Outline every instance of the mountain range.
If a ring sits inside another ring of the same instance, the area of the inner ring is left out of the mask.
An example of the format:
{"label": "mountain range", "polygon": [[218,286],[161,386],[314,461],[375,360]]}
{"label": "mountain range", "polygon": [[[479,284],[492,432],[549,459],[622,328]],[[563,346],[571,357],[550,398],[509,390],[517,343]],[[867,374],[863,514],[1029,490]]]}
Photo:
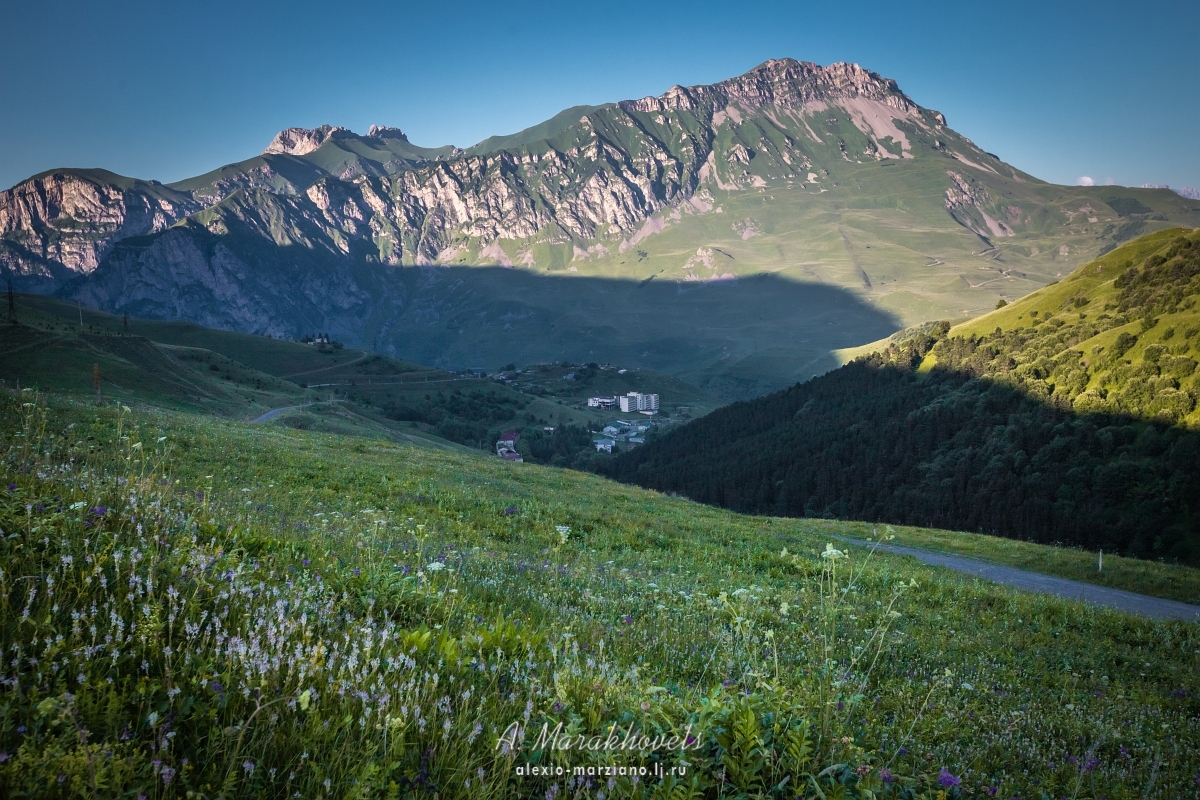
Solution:
{"label": "mountain range", "polygon": [[569,109],[538,126],[466,147],[419,148],[397,128],[374,126],[364,136],[336,126],[281,131],[258,156],[170,185],[119,176],[100,169],[58,169],[37,175],[0,194],[0,268],[18,289],[52,293],[113,312],[289,338],[321,329],[354,346],[442,368],[556,360],[619,361],[667,372],[728,399],[756,396],[838,366],[832,351],[880,339],[903,327],[936,318],[968,318],[1037,289],[1133,236],[1175,225],[1200,225],[1200,204],[1166,189],[1056,186],[1024,173],[955,132],[941,113],[921,107],[890,80],[850,63],[824,66],[781,58],[713,86],[674,87],[657,97]]}

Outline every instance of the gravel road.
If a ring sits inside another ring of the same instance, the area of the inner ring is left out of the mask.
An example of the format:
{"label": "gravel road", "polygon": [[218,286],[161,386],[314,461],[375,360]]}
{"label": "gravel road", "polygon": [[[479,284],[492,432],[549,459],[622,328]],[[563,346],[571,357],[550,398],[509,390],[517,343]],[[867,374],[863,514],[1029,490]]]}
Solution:
{"label": "gravel road", "polygon": [[[1200,621],[1200,606],[1140,594],[1027,571],[955,555],[932,552],[915,548],[879,543],[878,550],[914,557],[929,565],[943,567],[1028,591],[1040,592],[1111,608],[1154,619],[1169,620]],[[864,541],[838,537],[848,543],[865,547],[872,546]]]}

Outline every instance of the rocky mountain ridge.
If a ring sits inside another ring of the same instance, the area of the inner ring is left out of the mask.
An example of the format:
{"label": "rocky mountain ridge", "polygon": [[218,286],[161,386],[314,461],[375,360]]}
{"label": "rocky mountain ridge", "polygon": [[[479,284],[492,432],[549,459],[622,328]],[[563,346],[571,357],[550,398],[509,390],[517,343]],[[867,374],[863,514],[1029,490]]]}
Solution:
{"label": "rocky mountain ridge", "polygon": [[[1166,190],[1050,186],[1004,163],[949,128],[942,113],[920,107],[892,81],[853,64],[823,66],[781,58],[713,86],[673,87],[660,96],[569,109],[541,125],[467,149],[414,146],[399,129],[373,125],[365,137],[336,126],[282,130],[260,155],[169,186],[74,170],[70,194],[97,198],[68,206],[29,200],[48,191],[38,175],[0,196],[0,262],[14,283],[145,316],[190,319],[210,326],[287,336],[327,329],[345,342],[447,367],[484,350],[506,361],[607,360],[606,347],[698,384],[725,381],[732,397],[752,394],[829,368],[828,349],[852,346],[954,309],[979,310],[1047,283],[1085,258],[1139,233],[1171,224],[1200,224],[1200,211]],[[693,288],[775,275],[797,283],[780,297],[814,296],[815,286],[836,287],[852,329],[835,333],[748,306],[718,336],[699,335],[712,317],[684,295]],[[652,281],[678,286],[676,294],[634,291],[627,324],[613,326],[611,309],[578,292],[624,293]],[[487,266],[551,277],[595,278],[599,284],[500,279]],[[682,335],[705,345],[661,352],[660,343]]]}
{"label": "rocky mountain ridge", "polygon": [[[212,207],[237,190],[263,188],[275,193],[309,197],[320,212],[345,235],[355,236],[365,207],[377,217],[367,228],[383,240],[378,259],[385,263],[436,263],[456,237],[474,239],[480,251],[499,239],[524,239],[548,229],[561,240],[589,241],[608,230],[611,239],[630,234],[653,213],[692,197],[704,181],[722,189],[744,185],[750,159],[765,156],[775,168],[803,177],[813,159],[789,136],[763,154],[738,141],[718,155],[716,129],[756,109],[771,107],[784,114],[820,112],[841,101],[866,134],[865,151],[875,158],[911,157],[907,140],[874,104],[879,104],[930,132],[946,124],[938,112],[922,112],[893,82],[852,64],[817,65],[787,59],[768,62],[742,76],[710,86],[673,87],[661,96],[621,102],[581,117],[565,147],[546,146],[545,141],[509,151],[471,156],[456,148],[416,149],[399,129],[375,125],[362,137],[341,126],[281,130],[258,159],[224,168],[210,180],[194,179],[174,185],[191,197],[160,204],[162,214],[156,219],[97,211],[74,220],[94,228],[55,249],[42,246],[40,259],[56,262],[55,277],[94,270],[109,241],[157,232],[201,206]],[[57,190],[36,186],[36,177],[0,195],[1,232],[47,240],[47,231],[66,215],[22,213],[20,197]],[[88,190],[77,177],[68,191],[107,197],[106,206],[120,205],[129,191],[133,208],[142,206],[140,185],[125,189],[115,182],[95,181]],[[336,164],[295,164],[262,157],[308,157],[323,148],[349,155]],[[15,253],[7,260],[14,274],[31,274]],[[102,243],[83,255],[82,235]],[[334,196],[352,204],[330,209]],[[329,178],[348,183],[331,191]],[[687,120],[664,116],[686,111]],[[886,134],[900,136],[884,145]],[[783,128],[796,122],[775,120]]]}

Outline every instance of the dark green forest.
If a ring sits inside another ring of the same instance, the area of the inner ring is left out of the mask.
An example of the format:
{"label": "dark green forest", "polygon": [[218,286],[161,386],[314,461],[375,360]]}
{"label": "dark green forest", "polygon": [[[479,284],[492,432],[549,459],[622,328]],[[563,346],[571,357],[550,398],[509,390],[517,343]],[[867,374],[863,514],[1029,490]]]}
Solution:
{"label": "dark green forest", "polygon": [[1200,333],[1195,305],[1200,291],[1200,235],[1177,236],[1148,257],[1134,260],[1122,249],[996,314],[1002,322],[990,333],[956,334],[944,323],[820,377],[767,397],[726,407],[600,467],[612,477],[742,512],[855,519],[972,531],[1196,564],[1200,562],[1200,435],[1192,421],[1200,388],[1195,372]]}

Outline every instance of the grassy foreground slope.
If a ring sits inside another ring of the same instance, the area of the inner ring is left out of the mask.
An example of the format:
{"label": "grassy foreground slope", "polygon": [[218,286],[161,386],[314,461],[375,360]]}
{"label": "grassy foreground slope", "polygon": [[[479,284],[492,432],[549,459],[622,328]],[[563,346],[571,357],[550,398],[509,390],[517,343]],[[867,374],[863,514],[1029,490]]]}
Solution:
{"label": "grassy foreground slope", "polygon": [[612,462],[613,476],[742,511],[849,518],[973,531],[1130,555],[1200,564],[1200,446],[1197,362],[1200,358],[1200,232],[1176,229],[1146,236],[1109,253],[1060,282],[957,329],[941,322],[821,377],[768,397],[724,408]]}
{"label": "grassy foreground slope", "polygon": [[[63,405],[48,410],[28,391],[0,398],[5,474],[0,492],[0,647],[0,786],[8,797],[62,795],[176,797],[626,797],[1181,797],[1193,791],[1200,763],[1200,636],[1195,625],[1153,622],[935,572],[908,559],[877,555],[862,563],[826,545],[840,523],[745,517],[574,473],[463,455],[166,413],[133,413]],[[560,749],[536,745],[540,730],[560,723],[568,736],[680,735],[690,748]],[[527,777],[516,770],[528,762],[551,772]]]}

